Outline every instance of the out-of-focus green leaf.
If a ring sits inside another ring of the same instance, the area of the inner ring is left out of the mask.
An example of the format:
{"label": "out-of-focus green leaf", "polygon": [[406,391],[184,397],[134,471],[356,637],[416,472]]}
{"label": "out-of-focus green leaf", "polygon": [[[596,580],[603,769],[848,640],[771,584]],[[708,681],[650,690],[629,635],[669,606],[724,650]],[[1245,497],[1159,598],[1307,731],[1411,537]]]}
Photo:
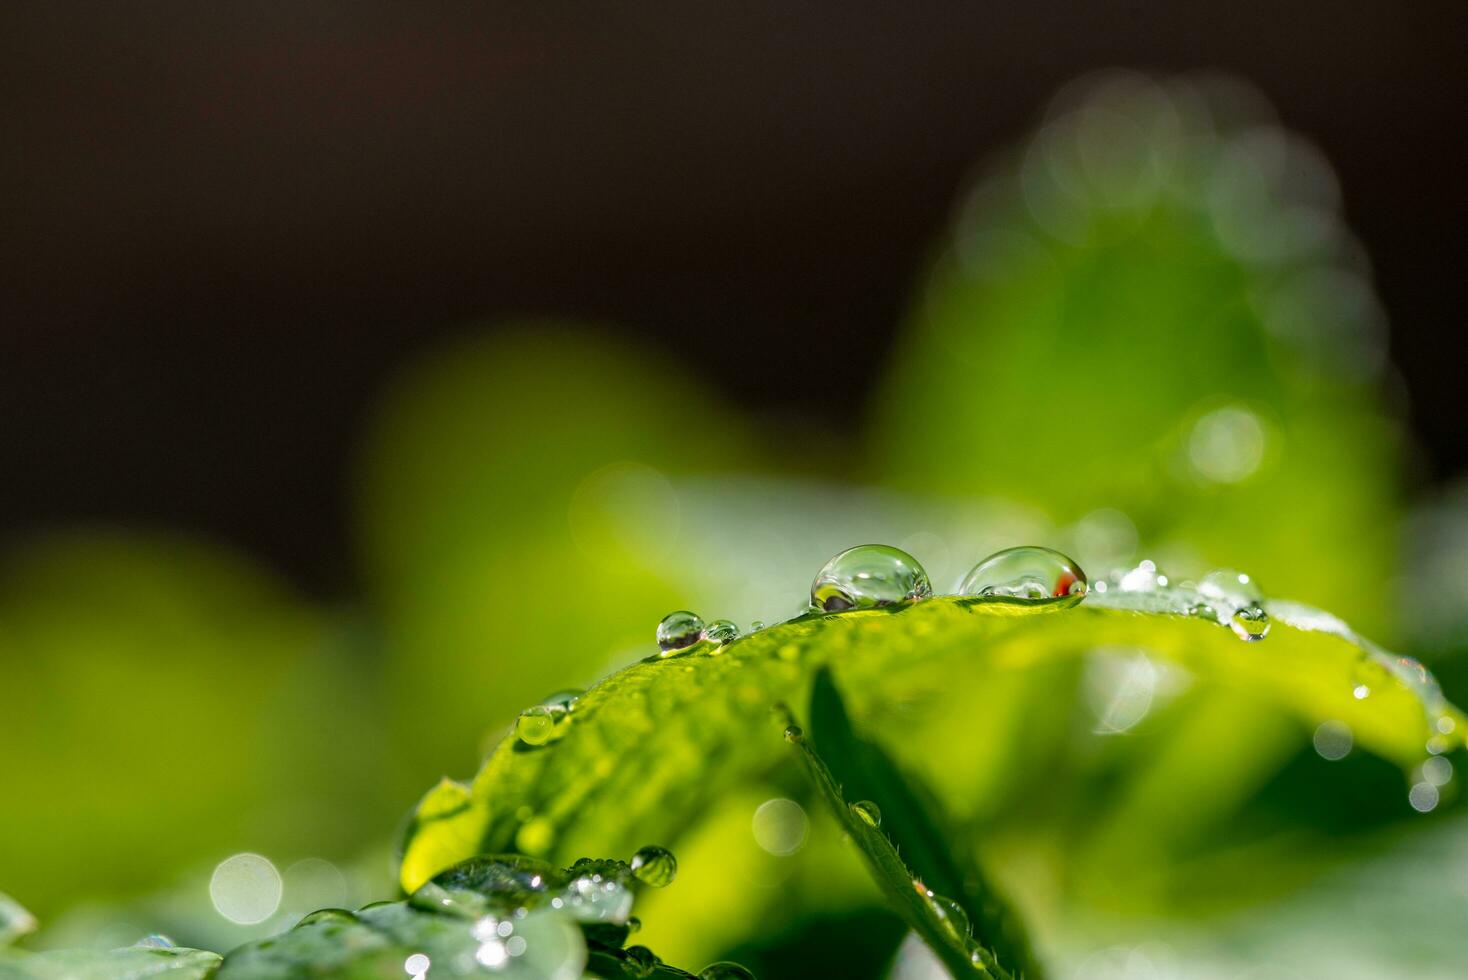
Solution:
{"label": "out-of-focus green leaf", "polygon": [[362,524],[370,585],[386,620],[386,685],[399,735],[418,769],[449,771],[471,765],[487,724],[508,722],[516,710],[555,689],[599,676],[621,653],[653,633],[644,610],[677,608],[686,595],[676,572],[694,556],[674,554],[681,522],[679,498],[669,478],[683,473],[727,471],[746,458],[742,437],[699,384],[696,371],[582,330],[544,325],[460,343],[419,364],[390,391],[366,449]]}
{"label": "out-of-focus green leaf", "polygon": [[[434,820],[421,816],[405,851],[401,872],[404,887],[417,887],[453,857],[510,849],[567,859],[586,853],[626,853],[647,839],[672,840],[717,795],[778,762],[766,736],[772,704],[803,702],[815,671],[827,663],[840,671],[850,699],[859,704],[887,687],[948,689],[977,662],[1014,670],[1079,658],[1099,648],[1133,649],[1251,692],[1310,725],[1336,718],[1354,731],[1355,744],[1406,767],[1422,762],[1428,740],[1436,737],[1444,750],[1460,743],[1465,721],[1409,664],[1401,664],[1362,647],[1336,620],[1298,607],[1279,606],[1274,628],[1265,642],[1244,644],[1225,627],[1169,613],[1106,606],[1099,595],[1069,611],[993,600],[931,599],[906,607],[801,619],[683,656],[647,659],[615,674],[580,698],[560,738],[536,749],[508,737],[484,765],[471,788],[469,810],[454,809],[442,832]],[[1367,699],[1355,695],[1362,684],[1371,686]],[[983,708],[982,695],[969,708]]]}
{"label": "out-of-focus green leaf", "polygon": [[[962,838],[949,826],[940,803],[899,769],[882,748],[856,735],[829,668],[823,667],[815,674],[809,712],[809,730],[800,742],[804,758],[828,802],[845,801],[836,815],[850,828],[849,806],[871,803],[878,825],[862,829],[860,839],[868,841],[874,831],[890,840],[902,863],[930,890],[960,904],[973,928],[973,937],[993,962],[1015,977],[1037,980],[1041,975],[1022,922],[971,856],[962,857],[955,851]],[[875,869],[891,862],[879,852],[864,852]],[[833,800],[828,785],[833,779],[837,794]]]}
{"label": "out-of-focus green leaf", "polygon": [[5,893],[0,892],[0,947],[7,946],[19,938],[35,930],[37,923],[33,915],[25,908]]}
{"label": "out-of-focus green leaf", "polygon": [[[180,867],[254,849],[339,856],[378,836],[391,811],[376,787],[385,754],[373,751],[372,708],[358,681],[362,666],[341,649],[332,623],[248,562],[200,542],[154,535],[80,531],[41,539],[6,556],[0,567],[0,744],[4,745],[5,806],[0,808],[0,863],[6,887],[44,918],[75,898],[75,883],[56,869],[85,866],[90,901],[137,895],[172,883]],[[358,746],[360,754],[339,752],[344,740]]]}
{"label": "out-of-focus green leaf", "polygon": [[165,977],[169,980],[201,980],[214,975],[221,961],[217,953],[187,948],[160,948],[134,946],[111,950],[61,950],[30,954],[0,950],[0,980],[141,980],[152,977]]}
{"label": "out-of-focus green leaf", "polygon": [[1394,566],[1402,435],[1379,397],[1385,366],[1385,327],[1358,246],[1341,221],[1335,176],[1316,150],[1241,101],[1237,89],[1121,74],[1063,96],[1031,140],[999,162],[966,200],[897,347],[893,373],[879,401],[877,472],[895,485],[938,493],[992,495],[1033,504],[1058,525],[1079,524],[1070,539],[1049,541],[1096,571],[1130,558],[1137,543],[1165,566],[1241,566],[1278,595],[1345,610],[1376,636],[1390,630],[1387,581]]}

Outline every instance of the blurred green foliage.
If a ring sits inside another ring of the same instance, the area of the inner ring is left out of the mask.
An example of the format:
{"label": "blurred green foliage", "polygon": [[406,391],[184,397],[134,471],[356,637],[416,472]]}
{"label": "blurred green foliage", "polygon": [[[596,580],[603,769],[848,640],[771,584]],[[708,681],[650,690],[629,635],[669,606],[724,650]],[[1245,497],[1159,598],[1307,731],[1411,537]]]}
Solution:
{"label": "blurred green foliage", "polygon": [[[819,563],[848,544],[881,539],[916,553],[942,591],[988,550],[1026,542],[1061,547],[1095,574],[1151,556],[1178,578],[1239,565],[1271,593],[1331,608],[1371,635],[1438,654],[1451,681],[1465,643],[1461,603],[1409,589],[1418,568],[1457,569],[1440,529],[1460,525],[1462,502],[1439,501],[1401,539],[1403,434],[1385,403],[1384,331],[1360,248],[1343,225],[1330,167],[1237,84],[1119,76],[1079,86],[1061,97],[1031,140],[998,160],[962,203],[919,291],[871,413],[868,462],[855,474],[740,419],[712,395],[701,370],[580,325],[526,323],[474,333],[407,368],[369,425],[356,478],[364,596],[319,609],[225,547],[166,534],[76,528],[16,546],[0,566],[0,885],[44,919],[39,946],[109,915],[217,949],[287,923],[234,927],[209,910],[208,869],[231,852],[260,850],[283,867],[307,855],[384,872],[377,849],[412,801],[439,775],[468,776],[523,706],[650,653],[654,623],[671,608],[774,622],[794,614]],[[1329,765],[1310,749],[1310,730],[1254,688],[1159,671],[1124,738],[1100,729],[1136,666],[1125,644],[1070,660],[967,667],[946,697],[898,685],[853,700],[853,712],[891,740],[889,751],[939,793],[965,835],[1027,909],[1051,961],[1081,963],[1096,949],[1165,937],[1197,958],[1239,953],[1185,937],[1203,919],[1259,956],[1291,938],[1246,916],[1273,908],[1317,938],[1353,921],[1289,903],[1321,900],[1308,885],[1341,861],[1390,846],[1416,822],[1395,767],[1361,752]],[[760,976],[801,975],[789,944],[871,922],[878,899],[832,823],[814,810],[805,847],[791,859],[754,846],[749,814],[770,797],[811,799],[778,767],[709,801],[676,841],[684,871],[676,892],[650,897],[646,915],[671,959],[704,963],[730,951],[769,967]],[[862,927],[888,944],[855,960],[878,976],[897,933]],[[1432,862],[1417,860],[1392,887],[1413,888]],[[1384,976],[1358,934],[1339,941]]]}

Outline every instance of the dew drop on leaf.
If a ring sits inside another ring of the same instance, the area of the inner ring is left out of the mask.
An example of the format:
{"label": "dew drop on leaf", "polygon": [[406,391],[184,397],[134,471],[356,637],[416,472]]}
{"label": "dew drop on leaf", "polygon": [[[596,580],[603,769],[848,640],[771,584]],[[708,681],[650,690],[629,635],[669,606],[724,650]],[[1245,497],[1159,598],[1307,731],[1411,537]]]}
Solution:
{"label": "dew drop on leaf", "polygon": [[631,859],[630,866],[633,875],[640,881],[652,887],[664,887],[672,883],[677,873],[677,862],[675,856],[668,850],[659,846],[649,845],[638,850]]}
{"label": "dew drop on leaf", "polygon": [[1001,550],[980,562],[964,577],[959,592],[967,596],[999,596],[1039,602],[1081,597],[1086,594],[1088,585],[1086,575],[1074,561],[1060,552],[1045,547],[1025,546]]}
{"label": "dew drop on leaf", "polygon": [[803,737],[803,729],[796,725],[789,725],[784,732],[784,738],[788,741],[793,743],[800,741]]}
{"label": "dew drop on leaf", "polygon": [[829,560],[812,582],[810,599],[812,610],[829,612],[872,608],[930,596],[932,591],[928,576],[916,559],[900,549],[885,545],[869,544],[847,549]]}
{"label": "dew drop on leaf", "polygon": [[739,964],[727,961],[723,961],[708,965],[698,976],[699,980],[755,980],[755,976],[751,971]]}
{"label": "dew drop on leaf", "polygon": [[857,817],[870,826],[879,827],[882,818],[880,810],[876,804],[870,801],[863,800],[850,804],[850,809]]}
{"label": "dew drop on leaf", "polygon": [[1199,582],[1198,591],[1204,596],[1213,600],[1231,602],[1241,606],[1251,603],[1260,603],[1264,597],[1261,590],[1248,574],[1230,569],[1220,569],[1209,573]]}
{"label": "dew drop on leaf", "polygon": [[536,705],[524,710],[516,720],[515,735],[526,745],[537,746],[546,744],[551,740],[556,724],[555,714],[551,708],[545,705]]}
{"label": "dew drop on leaf", "polygon": [[703,639],[705,634],[705,623],[697,614],[687,611],[676,611],[664,617],[657,627],[656,635],[659,651],[665,655],[678,652],[692,647]]}
{"label": "dew drop on leaf", "polygon": [[706,638],[720,644],[724,644],[739,638],[740,632],[736,624],[728,619],[720,619],[709,624],[705,633]]}
{"label": "dew drop on leaf", "polygon": [[638,945],[629,947],[625,950],[625,964],[629,972],[638,977],[650,977],[659,966],[661,962],[657,956],[647,947]]}
{"label": "dew drop on leaf", "polygon": [[1251,603],[1235,610],[1230,618],[1230,627],[1239,638],[1249,642],[1261,640],[1268,634],[1272,624],[1269,614],[1257,603]]}

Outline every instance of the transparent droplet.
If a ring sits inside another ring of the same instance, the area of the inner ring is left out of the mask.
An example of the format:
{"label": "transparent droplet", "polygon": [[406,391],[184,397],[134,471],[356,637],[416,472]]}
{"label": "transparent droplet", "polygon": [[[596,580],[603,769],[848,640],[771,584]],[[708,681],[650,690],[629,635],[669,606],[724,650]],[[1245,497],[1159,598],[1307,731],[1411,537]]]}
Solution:
{"label": "transparent droplet", "polygon": [[136,947],[154,949],[169,949],[173,948],[177,945],[172,939],[165,935],[158,933],[154,933],[144,937],[134,944]]}
{"label": "transparent droplet", "polygon": [[976,565],[962,581],[959,592],[967,596],[1000,596],[1039,602],[1083,597],[1088,586],[1086,575],[1074,561],[1061,553],[1048,548],[1026,546],[1007,549],[993,554]]}
{"label": "transparent droplet", "polygon": [[309,913],[301,918],[293,928],[300,928],[319,923],[353,923],[358,921],[358,917],[353,912],[338,908],[324,908]]}
{"label": "transparent droplet", "polygon": [[642,848],[635,853],[630,863],[632,874],[640,881],[653,887],[663,887],[672,883],[677,873],[677,862],[675,856],[665,848],[651,845]]}
{"label": "transparent droplet", "polygon": [[803,729],[796,725],[789,725],[784,732],[784,738],[791,743],[798,742],[803,739]]}
{"label": "transparent droplet", "polygon": [[586,693],[582,689],[565,689],[554,693],[541,700],[541,704],[554,710],[559,709],[566,712],[573,711],[580,697]]}
{"label": "transparent droplet", "polygon": [[659,623],[656,634],[659,651],[664,654],[675,653],[692,647],[704,638],[705,630],[705,623],[697,614],[687,611],[676,611],[668,615]]}
{"label": "transparent droplet", "polygon": [[877,805],[871,801],[863,800],[850,804],[850,808],[853,814],[870,826],[875,827],[881,826],[881,812]]}
{"label": "transparent droplet", "polygon": [[737,626],[732,620],[720,619],[709,624],[705,634],[706,638],[720,644],[724,644],[739,638],[740,632]]}
{"label": "transparent droplet", "polygon": [[930,903],[960,939],[967,938],[970,930],[969,918],[965,910],[954,900],[939,894],[930,894]]}
{"label": "transparent droplet", "polygon": [[884,545],[868,544],[842,551],[825,564],[812,583],[810,599],[813,610],[829,612],[871,608],[929,596],[932,590],[926,573],[916,559],[899,549]]}
{"label": "transparent droplet", "polygon": [[1239,638],[1249,642],[1261,640],[1268,634],[1272,624],[1269,614],[1258,603],[1251,603],[1234,611],[1230,618],[1230,627]]}
{"label": "transparent droplet", "polygon": [[754,975],[750,970],[737,963],[725,961],[708,965],[698,976],[699,980],[756,980]]}
{"label": "transparent droplet", "polygon": [[757,632],[766,628],[766,623],[761,620],[754,620],[751,624],[751,632]]}
{"label": "transparent droplet", "polygon": [[648,947],[638,945],[627,948],[624,953],[625,957],[624,962],[630,973],[638,977],[647,977],[652,975],[662,963],[659,959]]}
{"label": "transparent droplet", "polygon": [[536,746],[547,744],[551,739],[556,726],[557,720],[552,709],[544,705],[536,705],[524,710],[516,720],[515,731],[517,737],[526,744]]}
{"label": "transparent droplet", "polygon": [[1358,700],[1363,700],[1370,696],[1370,688],[1364,684],[1358,684],[1353,689],[1353,697]]}

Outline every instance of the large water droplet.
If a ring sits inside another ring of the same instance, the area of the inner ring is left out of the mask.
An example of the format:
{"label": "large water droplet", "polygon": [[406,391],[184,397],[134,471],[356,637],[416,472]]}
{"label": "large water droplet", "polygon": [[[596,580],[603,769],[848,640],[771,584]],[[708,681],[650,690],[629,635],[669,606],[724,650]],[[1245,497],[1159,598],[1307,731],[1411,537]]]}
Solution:
{"label": "large water droplet", "polygon": [[697,614],[687,611],[676,611],[668,615],[659,623],[656,634],[659,651],[665,655],[682,651],[695,645],[705,637],[705,623]]}
{"label": "large water droplet", "polygon": [[724,961],[709,965],[698,974],[699,980],[756,980],[755,976],[750,970],[737,963]]}
{"label": "large water droplet", "polygon": [[877,827],[881,824],[881,812],[877,805],[871,801],[863,800],[850,804],[850,808],[853,814],[870,826]]}
{"label": "large water droplet", "polygon": [[707,639],[719,644],[724,644],[739,638],[740,634],[739,628],[732,620],[720,619],[709,624],[705,634]]}
{"label": "large water droplet", "polygon": [[926,572],[912,556],[897,548],[884,545],[869,544],[847,549],[829,560],[812,583],[810,600],[813,610],[829,612],[871,608],[930,596],[932,591]]}
{"label": "large water droplet", "polygon": [[658,846],[650,845],[642,848],[635,853],[630,863],[632,874],[640,881],[653,887],[663,887],[672,883],[677,873],[677,862],[675,856],[668,850]]}
{"label": "large water droplet", "polygon": [[963,580],[959,592],[968,596],[1000,596],[1039,602],[1083,597],[1087,590],[1087,577],[1074,561],[1058,551],[1042,547],[1027,546],[1007,549],[993,554],[976,565]]}

